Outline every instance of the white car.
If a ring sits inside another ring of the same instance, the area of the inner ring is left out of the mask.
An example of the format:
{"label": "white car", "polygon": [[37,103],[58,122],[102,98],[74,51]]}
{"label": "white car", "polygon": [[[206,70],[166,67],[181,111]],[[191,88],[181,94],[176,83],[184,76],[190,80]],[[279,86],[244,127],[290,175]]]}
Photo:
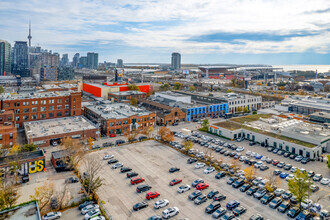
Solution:
{"label": "white car", "polygon": [[294,175],[293,174],[289,174],[285,179],[286,181],[290,181],[289,180],[294,178]]}
{"label": "white car", "polygon": [[275,196],[280,196],[286,191],[284,189],[278,188],[274,191]]}
{"label": "white car", "polygon": [[306,200],[301,203],[301,207],[306,210],[307,209],[312,206],[313,202],[312,200],[308,199]]}
{"label": "white car", "polygon": [[98,208],[100,207],[96,204],[92,204],[88,205],[81,210],[81,214],[85,215],[86,213],[94,209]]}
{"label": "white car", "polygon": [[96,216],[98,217],[94,217],[89,220],[105,220],[105,217],[103,216]]}
{"label": "white car", "polygon": [[261,165],[263,165],[263,162],[260,161],[254,164],[255,169],[256,168],[260,168]]}
{"label": "white car", "polygon": [[41,218],[44,220],[51,220],[61,218],[62,215],[61,212],[50,212],[46,214]]}
{"label": "white car", "polygon": [[159,200],[155,202],[154,207],[155,208],[157,209],[162,208],[168,205],[169,203],[169,201],[165,199],[161,199],[163,200]]}
{"label": "white car", "polygon": [[84,219],[85,220],[89,220],[93,218],[101,215],[100,210],[98,209],[94,209],[85,214]]}
{"label": "white car", "polygon": [[103,159],[104,160],[108,160],[114,158],[114,155],[108,155],[108,154],[104,156]]}
{"label": "white car", "polygon": [[205,174],[207,174],[211,173],[215,171],[215,168],[213,167],[207,167],[204,171]]}
{"label": "white car", "polygon": [[179,187],[178,188],[177,192],[178,190],[178,193],[182,193],[187,191],[191,189],[191,187],[190,186],[186,184],[187,185],[182,185]]}
{"label": "white car", "polygon": [[240,162],[245,161],[245,159],[249,158],[245,156],[240,156],[239,159],[239,161],[242,161]]}
{"label": "white car", "polygon": [[162,213],[162,217],[166,219],[170,218],[178,214],[179,213],[179,209],[176,207],[172,207],[174,208],[169,208],[163,211]]}
{"label": "white car", "polygon": [[248,150],[248,152],[247,150],[245,154],[248,156],[251,156],[252,152]]}
{"label": "white car", "polygon": [[240,152],[244,151],[244,147],[239,147],[235,150],[238,152]]}
{"label": "white car", "polygon": [[253,152],[249,155],[252,157],[256,157],[258,154],[255,152]]}
{"label": "white car", "polygon": [[292,167],[290,171],[290,172],[295,173],[297,169],[297,167]]}
{"label": "white car", "polygon": [[261,161],[264,162],[268,159],[270,158],[268,157],[263,157],[262,156]]}
{"label": "white car", "polygon": [[122,167],[123,167],[124,164],[120,162],[117,163],[112,166],[112,169],[116,169]]}
{"label": "white car", "polygon": [[324,185],[328,185],[330,183],[330,179],[326,178],[322,178],[320,182],[320,183]]}
{"label": "white car", "polygon": [[195,166],[196,170],[197,169],[201,168],[205,166],[205,163],[197,163]]}

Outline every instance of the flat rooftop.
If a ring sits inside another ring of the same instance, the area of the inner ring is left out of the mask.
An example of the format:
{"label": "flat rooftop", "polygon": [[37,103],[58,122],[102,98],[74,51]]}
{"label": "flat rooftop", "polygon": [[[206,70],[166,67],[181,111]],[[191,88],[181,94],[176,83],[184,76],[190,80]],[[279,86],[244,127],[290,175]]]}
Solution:
{"label": "flat rooftop", "polygon": [[165,95],[177,97],[186,97],[190,95],[180,94],[182,93],[177,93],[170,91],[164,91],[162,92],[157,92],[156,91],[155,96],[160,95]]}
{"label": "flat rooftop", "polygon": [[12,209],[6,210],[2,212],[0,212],[0,220],[41,220],[41,217],[39,212],[39,208],[36,202],[30,202],[30,203],[20,206],[18,206]]}
{"label": "flat rooftop", "polygon": [[54,97],[69,96],[70,94],[76,92],[74,91],[57,91],[55,92],[35,92],[29,93],[11,94],[4,94],[0,95],[0,100],[15,100],[28,99],[43,98]]}
{"label": "flat rooftop", "polygon": [[68,117],[51,119],[37,121],[27,122],[24,123],[25,132],[28,139],[33,138],[45,137],[47,136],[54,135],[63,134],[80,131],[93,129],[97,129],[98,127],[91,122],[89,120],[82,116],[76,116],[72,117]]}
{"label": "flat rooftop", "polygon": [[14,161],[18,159],[19,160],[24,160],[37,158],[45,156],[43,150],[36,150],[36,151],[21,153],[13,155],[9,155],[4,157],[0,157],[0,166],[8,164],[8,161]]}
{"label": "flat rooftop", "polygon": [[132,95],[145,94],[145,93],[140,91],[130,90],[131,91],[116,92],[109,92],[109,94],[120,95],[118,96],[123,95],[123,96],[126,95]]}
{"label": "flat rooftop", "polygon": [[330,129],[325,128],[319,125],[305,122],[301,120],[295,119],[289,119],[269,114],[259,114],[255,115],[251,115],[237,118],[233,118],[224,122],[213,124],[216,126],[223,127],[230,130],[236,130],[242,128],[274,137],[280,139],[308,147],[312,148],[320,144],[329,140],[330,134]]}
{"label": "flat rooftop", "polygon": [[316,116],[324,118],[330,119],[330,113],[324,112],[316,112],[310,115],[312,116]]}
{"label": "flat rooftop", "polygon": [[111,104],[106,104],[96,105],[86,106],[86,108],[87,108],[95,113],[108,120],[109,119],[122,119],[130,117],[135,115],[138,116],[143,116],[148,115],[152,112],[126,104],[120,103],[113,103]]}

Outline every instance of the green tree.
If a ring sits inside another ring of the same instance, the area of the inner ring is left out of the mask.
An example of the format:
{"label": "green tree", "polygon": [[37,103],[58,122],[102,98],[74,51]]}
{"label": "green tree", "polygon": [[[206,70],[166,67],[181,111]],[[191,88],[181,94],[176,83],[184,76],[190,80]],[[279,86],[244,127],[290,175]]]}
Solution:
{"label": "green tree", "polygon": [[309,196],[311,192],[310,186],[312,185],[312,182],[308,176],[309,175],[305,172],[301,172],[298,168],[296,172],[294,178],[289,180],[288,183],[288,185],[289,191],[297,198],[297,202],[299,203],[300,210],[301,208],[301,203],[306,200]]}
{"label": "green tree", "polygon": [[85,171],[88,175],[85,176],[83,181],[83,185],[85,188],[87,192],[87,196],[89,196],[93,193],[100,187],[102,186],[103,180],[99,175],[100,171],[102,170],[103,166],[100,162],[101,161],[94,159],[96,158],[89,157],[85,159],[84,162]]}
{"label": "green tree", "polygon": [[131,105],[136,106],[138,105],[138,103],[137,99],[133,97],[132,99],[131,97],[130,103]]}
{"label": "green tree", "polygon": [[191,91],[195,91],[195,86],[191,85],[190,87],[189,85],[189,90]]}
{"label": "green tree", "polygon": [[327,163],[328,168],[330,169],[330,154],[328,154],[327,157],[328,160]]}
{"label": "green tree", "polygon": [[252,113],[253,115],[257,114],[257,111],[253,111]]}
{"label": "green tree", "polygon": [[173,89],[176,90],[181,90],[183,86],[183,84],[178,82],[175,82],[173,86]]}
{"label": "green tree", "polygon": [[128,86],[128,90],[131,90],[140,91],[139,87],[135,84],[129,84]]}
{"label": "green tree", "polygon": [[191,149],[192,149],[193,145],[193,142],[191,141],[184,141],[183,146],[184,144],[184,151],[187,152]]}
{"label": "green tree", "polygon": [[209,123],[209,119],[205,118],[206,119],[203,119],[201,126],[202,126],[202,130],[204,131],[208,131]]}
{"label": "green tree", "polygon": [[246,113],[250,112],[249,111],[248,107],[247,106],[243,108],[243,112]]}
{"label": "green tree", "polygon": [[160,88],[163,92],[164,91],[170,90],[171,86],[167,83],[166,83],[162,85],[161,84]]}
{"label": "green tree", "polygon": [[25,144],[20,148],[20,152],[26,152],[35,151],[37,147],[36,145],[32,144]]}
{"label": "green tree", "polygon": [[3,93],[4,93],[4,89],[3,86],[0,85],[0,94]]}

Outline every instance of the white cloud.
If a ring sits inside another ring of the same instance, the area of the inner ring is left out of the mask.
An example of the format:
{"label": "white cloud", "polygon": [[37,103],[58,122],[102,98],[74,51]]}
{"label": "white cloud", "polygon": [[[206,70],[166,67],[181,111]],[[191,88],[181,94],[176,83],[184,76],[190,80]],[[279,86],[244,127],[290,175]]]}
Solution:
{"label": "white cloud", "polygon": [[[56,0],[10,1],[0,1],[0,18],[5,26],[2,30],[3,38],[11,41],[26,39],[28,19],[31,19],[33,24],[33,42],[37,42],[43,46],[52,45],[57,45],[55,49],[65,50],[66,46],[77,45],[87,41],[98,41],[102,44],[115,41],[120,41],[129,46],[161,50],[176,50],[186,53],[194,54],[203,53],[264,53],[303,52],[311,49],[319,53],[327,53],[330,46],[329,26],[330,13],[308,13],[312,11],[325,10],[330,7],[330,2],[326,0],[292,0],[288,1],[276,0],[152,0],[106,0],[102,1],[76,0]],[[239,40],[240,44],[227,42],[194,42],[187,40],[194,37],[222,32],[235,33],[266,33],[280,35],[292,34],[300,31],[316,33],[312,36],[291,37],[282,41],[263,41]],[[2,12],[13,12],[9,19],[7,14]],[[117,30],[120,26],[128,31]],[[99,26],[109,25],[104,28]]]}

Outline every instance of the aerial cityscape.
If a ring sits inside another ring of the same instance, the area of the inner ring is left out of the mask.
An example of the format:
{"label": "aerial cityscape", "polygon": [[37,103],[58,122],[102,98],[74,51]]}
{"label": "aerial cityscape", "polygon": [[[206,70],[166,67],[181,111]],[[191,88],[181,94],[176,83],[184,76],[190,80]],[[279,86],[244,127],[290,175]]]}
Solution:
{"label": "aerial cityscape", "polygon": [[121,0],[89,1],[85,0],[41,1],[4,0],[0,2],[0,107],[0,220],[49,220],[53,219],[74,220],[160,220],[165,219],[188,220],[220,219],[225,220],[281,220],[285,219],[308,220],[330,220],[330,25],[330,2],[324,0],[306,1],[208,0],[204,1],[190,0]]}

